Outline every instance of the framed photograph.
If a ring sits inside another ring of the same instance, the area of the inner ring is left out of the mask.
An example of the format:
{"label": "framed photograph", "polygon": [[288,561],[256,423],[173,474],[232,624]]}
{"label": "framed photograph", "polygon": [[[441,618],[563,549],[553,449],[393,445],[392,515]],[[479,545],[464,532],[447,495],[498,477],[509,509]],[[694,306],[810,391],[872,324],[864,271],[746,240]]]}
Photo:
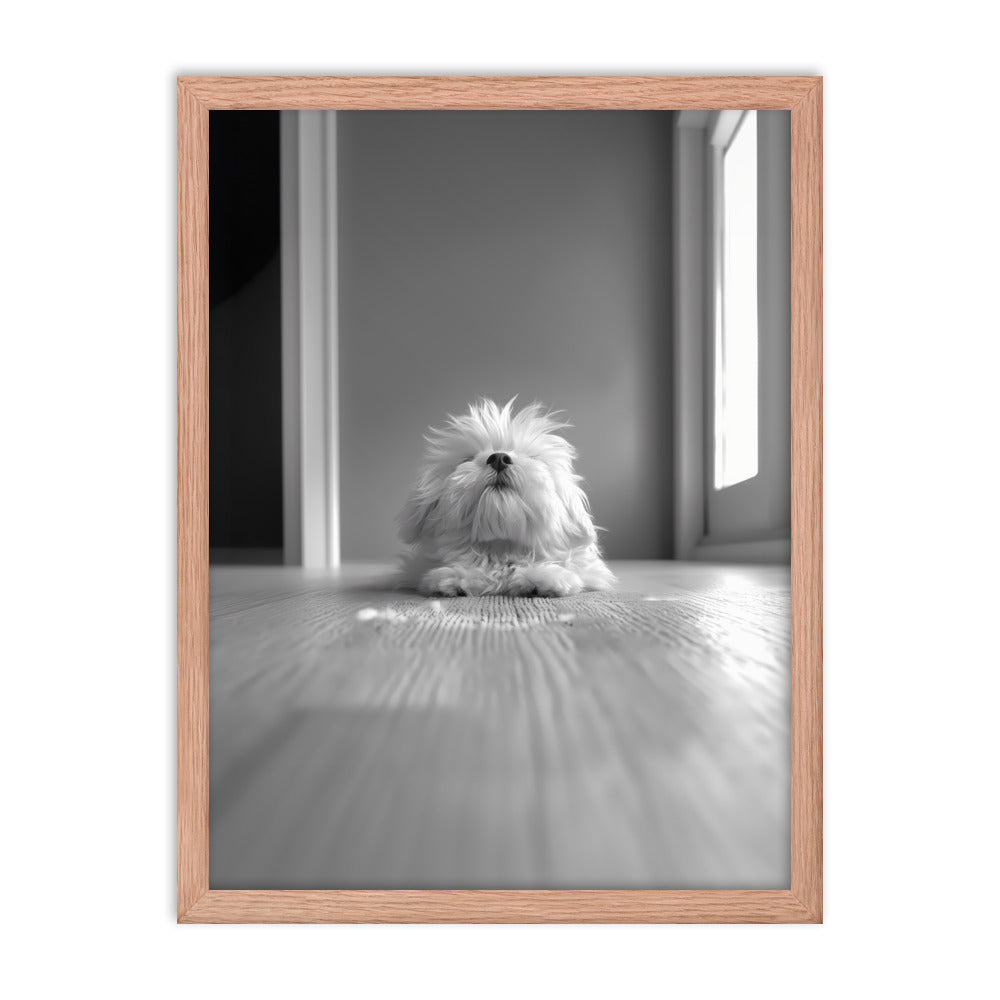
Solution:
{"label": "framed photograph", "polygon": [[183,77],[178,79],[178,921],[183,923],[434,922],[822,922],[822,80],[817,77]]}

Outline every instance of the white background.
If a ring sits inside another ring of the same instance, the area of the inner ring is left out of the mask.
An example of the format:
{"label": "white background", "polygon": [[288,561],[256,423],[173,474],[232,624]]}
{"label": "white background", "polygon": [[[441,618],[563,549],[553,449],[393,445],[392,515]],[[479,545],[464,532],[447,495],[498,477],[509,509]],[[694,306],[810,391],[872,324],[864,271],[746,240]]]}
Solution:
{"label": "white background", "polygon": [[[17,4],[4,14],[0,401],[3,433],[3,697],[4,979],[20,979],[10,996],[621,996],[730,997],[979,995],[995,985],[996,808],[997,377],[996,234],[995,36],[984,5],[958,1],[938,10],[869,3],[559,4],[502,4],[129,3]],[[174,75],[196,73],[822,73],[826,78],[826,925],[799,927],[176,927],[173,921]]]}

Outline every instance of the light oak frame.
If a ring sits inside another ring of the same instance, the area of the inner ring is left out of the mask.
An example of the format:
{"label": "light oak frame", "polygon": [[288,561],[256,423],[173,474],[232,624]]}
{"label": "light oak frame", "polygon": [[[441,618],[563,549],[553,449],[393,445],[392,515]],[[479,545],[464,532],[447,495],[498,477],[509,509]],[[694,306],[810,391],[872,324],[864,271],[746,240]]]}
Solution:
{"label": "light oak frame", "polygon": [[[177,755],[177,920],[182,923],[438,922],[471,923],[629,922],[822,923],[822,78],[810,77],[183,77],[178,79],[178,272]],[[209,731],[208,416],[209,110],[472,110],[613,110],[782,109],[791,111],[792,622],[791,719],[791,886],[789,890],[401,891],[234,891],[209,889]]]}

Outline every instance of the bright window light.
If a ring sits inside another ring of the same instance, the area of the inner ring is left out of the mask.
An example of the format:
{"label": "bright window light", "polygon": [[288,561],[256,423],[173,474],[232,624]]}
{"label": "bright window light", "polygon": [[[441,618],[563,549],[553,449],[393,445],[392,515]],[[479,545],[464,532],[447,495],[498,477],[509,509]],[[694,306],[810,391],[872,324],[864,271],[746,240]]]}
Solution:
{"label": "bright window light", "polygon": [[758,473],[758,334],[757,311],[757,156],[756,111],[743,114],[733,139],[722,154],[721,181],[722,197],[721,229],[722,251],[716,261],[721,270],[716,297],[715,362],[715,488],[721,489],[752,478]]}

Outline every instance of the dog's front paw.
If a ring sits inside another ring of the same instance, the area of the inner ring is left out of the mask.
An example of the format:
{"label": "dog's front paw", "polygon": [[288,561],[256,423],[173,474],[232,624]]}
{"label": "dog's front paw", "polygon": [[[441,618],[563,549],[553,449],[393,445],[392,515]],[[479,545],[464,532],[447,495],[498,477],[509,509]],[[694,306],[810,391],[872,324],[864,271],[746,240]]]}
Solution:
{"label": "dog's front paw", "polygon": [[562,597],[580,593],[583,588],[583,583],[579,575],[573,571],[554,564],[543,564],[520,568],[512,575],[508,589],[511,594],[517,596]]}
{"label": "dog's front paw", "polygon": [[476,596],[483,593],[488,583],[488,578],[479,571],[459,566],[444,566],[429,571],[423,575],[418,586],[419,592],[426,596],[443,596],[447,597],[466,596]]}

